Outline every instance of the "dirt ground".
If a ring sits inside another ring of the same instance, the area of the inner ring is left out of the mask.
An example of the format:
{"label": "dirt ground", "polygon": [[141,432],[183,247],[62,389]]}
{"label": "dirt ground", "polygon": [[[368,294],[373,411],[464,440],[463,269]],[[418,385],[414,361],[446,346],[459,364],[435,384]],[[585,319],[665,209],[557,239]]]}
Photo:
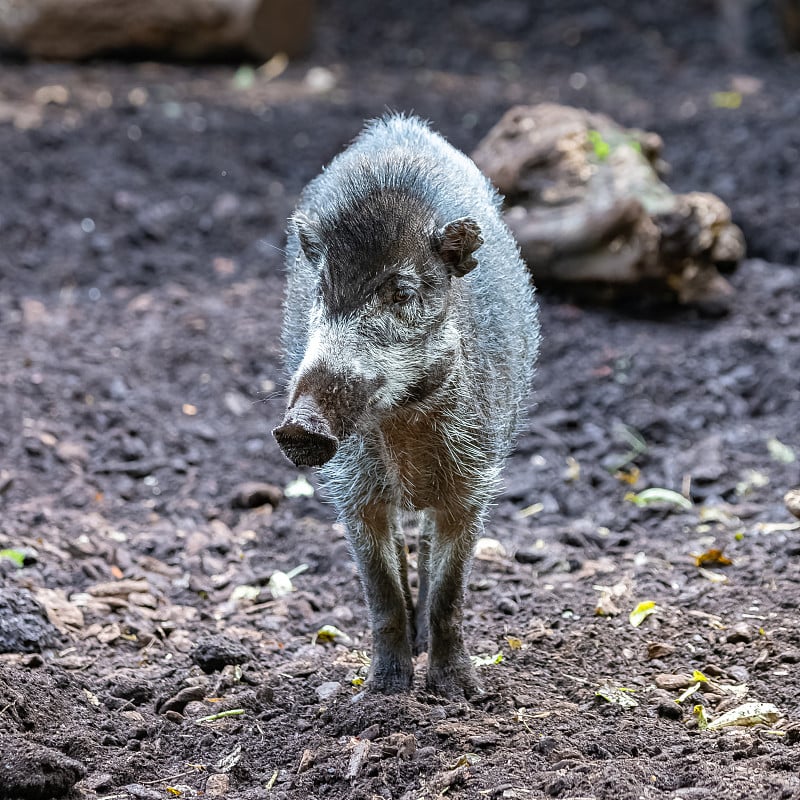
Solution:
{"label": "dirt ground", "polygon": [[[762,5],[754,8],[751,53],[736,63],[724,60],[712,3],[470,2],[459,6],[410,0],[397,12],[340,0],[320,5],[316,50],[275,77],[230,65],[0,63],[0,550],[0,616],[0,665],[0,798],[10,798],[434,798],[800,798],[800,617],[800,526],[782,505],[783,493],[800,483],[800,271],[800,60],[781,51]],[[283,409],[279,340],[284,223],[303,184],[371,118],[389,108],[417,111],[468,152],[511,104],[544,100],[583,105],[663,135],[674,188],[715,191],[730,204],[752,255],[731,277],[738,294],[723,318],[643,303],[614,308],[577,305],[564,294],[540,292],[544,344],[527,425],[512,456],[471,575],[466,630],[487,692],[471,704],[426,695],[421,659],[413,694],[390,698],[359,695],[371,641],[356,573],[332,510],[282,457],[270,434]],[[772,703],[781,719],[747,727],[699,730],[694,705],[713,718],[744,702]],[[655,487],[690,492],[694,506],[634,505],[625,494]],[[733,563],[695,565],[695,556],[717,548]],[[648,600],[656,612],[634,628],[628,613]],[[697,669],[707,678],[682,704],[675,703]],[[317,633],[327,624],[342,631],[331,640]]]}

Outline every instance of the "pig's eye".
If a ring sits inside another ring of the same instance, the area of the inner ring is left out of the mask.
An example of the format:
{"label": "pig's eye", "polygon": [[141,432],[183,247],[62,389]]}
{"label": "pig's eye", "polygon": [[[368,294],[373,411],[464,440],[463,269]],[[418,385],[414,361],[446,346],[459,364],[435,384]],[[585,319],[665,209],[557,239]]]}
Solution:
{"label": "pig's eye", "polygon": [[413,301],[417,296],[417,292],[413,289],[409,287],[400,287],[395,290],[392,296],[392,302],[397,305],[405,305]]}

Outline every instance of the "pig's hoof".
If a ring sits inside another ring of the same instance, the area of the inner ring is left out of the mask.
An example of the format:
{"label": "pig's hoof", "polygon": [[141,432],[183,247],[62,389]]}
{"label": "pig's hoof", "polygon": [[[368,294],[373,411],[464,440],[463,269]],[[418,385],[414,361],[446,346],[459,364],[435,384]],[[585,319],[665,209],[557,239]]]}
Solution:
{"label": "pig's hoof", "polygon": [[438,696],[454,699],[461,697],[471,698],[484,693],[471,662],[453,664],[429,665],[426,681],[426,687],[429,692]]}
{"label": "pig's hoof", "polygon": [[373,665],[373,669],[365,685],[366,690],[373,693],[394,694],[408,692],[411,688],[413,681],[413,666],[409,660],[409,663],[377,664]]}

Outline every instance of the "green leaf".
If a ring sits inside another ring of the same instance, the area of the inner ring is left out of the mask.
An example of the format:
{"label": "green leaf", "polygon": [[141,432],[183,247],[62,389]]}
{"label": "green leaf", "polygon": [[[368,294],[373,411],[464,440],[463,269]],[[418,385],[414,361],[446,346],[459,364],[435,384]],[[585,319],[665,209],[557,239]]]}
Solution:
{"label": "green leaf", "polygon": [[592,147],[595,155],[599,161],[605,161],[611,153],[611,145],[605,140],[600,132],[596,130],[588,130],[587,136]]}
{"label": "green leaf", "polygon": [[657,503],[667,503],[687,510],[693,507],[692,502],[679,493],[669,489],[654,487],[638,493],[629,493],[625,495],[625,499],[640,507],[645,507]]}
{"label": "green leaf", "polygon": [[485,654],[474,656],[470,656],[470,660],[475,667],[492,665],[501,663],[503,660],[503,656],[502,652],[497,652],[495,655]]}
{"label": "green leaf", "polygon": [[630,612],[629,619],[631,625],[637,627],[649,616],[657,611],[658,607],[654,601],[642,601]]}
{"label": "green leaf", "polygon": [[25,555],[22,551],[12,549],[4,549],[0,551],[0,558],[6,558],[12,560],[17,567],[20,568],[24,567]]}
{"label": "green leaf", "polygon": [[701,730],[708,728],[708,719],[706,715],[704,707],[700,704],[696,704],[693,708],[693,713],[697,722],[698,728]]}
{"label": "green leaf", "polygon": [[741,92],[731,91],[712,92],[711,99],[712,105],[718,108],[737,109],[741,106],[742,100]]}
{"label": "green leaf", "polygon": [[235,88],[239,90],[246,90],[252,87],[255,81],[256,76],[255,71],[251,66],[243,65],[236,72],[232,81]]}

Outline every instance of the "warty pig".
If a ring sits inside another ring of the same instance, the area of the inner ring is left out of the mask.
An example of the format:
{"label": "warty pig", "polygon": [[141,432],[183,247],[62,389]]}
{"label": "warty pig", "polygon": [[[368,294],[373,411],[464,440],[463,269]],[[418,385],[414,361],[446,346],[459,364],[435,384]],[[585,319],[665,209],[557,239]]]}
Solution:
{"label": "warty pig", "polygon": [[[428,651],[427,689],[442,695],[472,694],[480,689],[463,640],[462,623],[465,586],[475,544],[526,401],[538,344],[538,321],[530,280],[515,242],[500,215],[500,198],[471,161],[415,117],[392,115],[368,124],[359,137],[307,186],[289,223],[287,253],[288,279],[283,340],[290,377],[286,415],[274,434],[283,452],[298,466],[320,466],[324,484],[341,517],[360,572],[371,619],[373,651],[367,689],[385,692],[407,691],[413,680],[412,652]],[[400,522],[409,511],[419,514],[418,595],[414,603],[407,576],[406,548]]]}

